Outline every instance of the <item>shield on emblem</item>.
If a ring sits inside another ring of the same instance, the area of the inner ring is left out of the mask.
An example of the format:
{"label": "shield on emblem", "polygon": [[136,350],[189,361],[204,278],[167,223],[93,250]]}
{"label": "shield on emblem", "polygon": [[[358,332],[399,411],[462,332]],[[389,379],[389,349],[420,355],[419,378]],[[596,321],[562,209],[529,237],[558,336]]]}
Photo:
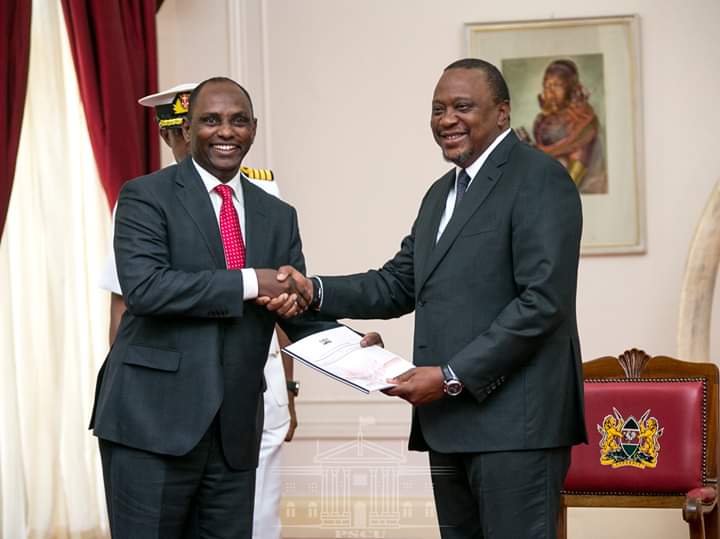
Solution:
{"label": "shield on emblem", "polygon": [[639,426],[636,420],[632,415],[625,422],[621,430],[622,436],[622,440],[621,444],[624,452],[628,458],[632,458],[635,454],[639,446],[639,435],[640,431]]}

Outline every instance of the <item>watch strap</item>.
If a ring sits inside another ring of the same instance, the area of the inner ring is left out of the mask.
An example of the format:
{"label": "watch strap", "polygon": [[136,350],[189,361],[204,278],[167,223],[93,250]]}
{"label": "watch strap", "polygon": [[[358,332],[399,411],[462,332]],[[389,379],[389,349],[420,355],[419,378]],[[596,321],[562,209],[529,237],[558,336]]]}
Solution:
{"label": "watch strap", "polygon": [[298,381],[292,380],[287,380],[286,385],[287,391],[291,393],[295,396],[298,396],[299,392],[299,389],[300,385]]}

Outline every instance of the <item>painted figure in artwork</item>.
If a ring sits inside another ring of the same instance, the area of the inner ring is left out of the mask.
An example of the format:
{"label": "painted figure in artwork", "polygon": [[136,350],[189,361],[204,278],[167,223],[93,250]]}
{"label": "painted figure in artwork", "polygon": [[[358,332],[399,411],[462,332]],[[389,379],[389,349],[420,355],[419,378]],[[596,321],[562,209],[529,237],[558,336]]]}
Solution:
{"label": "painted figure in artwork", "polygon": [[589,101],[589,92],[580,82],[578,68],[573,61],[566,59],[558,59],[549,64],[544,72],[542,93],[537,96],[541,111],[536,117],[532,128],[534,141],[533,143],[524,128],[520,128],[519,135],[538,148],[556,158],[565,166],[582,194],[601,194],[608,193],[607,172],[600,134],[600,126],[598,118]]}

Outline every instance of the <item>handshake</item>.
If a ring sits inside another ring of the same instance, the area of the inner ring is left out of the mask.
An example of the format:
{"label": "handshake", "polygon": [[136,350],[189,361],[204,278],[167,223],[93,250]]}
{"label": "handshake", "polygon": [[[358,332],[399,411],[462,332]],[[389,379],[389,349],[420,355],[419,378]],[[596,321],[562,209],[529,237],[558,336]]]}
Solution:
{"label": "handshake", "polygon": [[314,294],[314,286],[313,282],[292,266],[282,266],[278,270],[266,269],[256,269],[258,284],[258,296],[256,303],[263,306],[284,318],[290,318],[301,314],[308,309],[311,305]]}
{"label": "handshake", "polygon": [[[258,280],[258,297],[255,302],[286,319],[301,314],[310,307],[314,307],[312,304],[315,293],[313,281],[307,278],[292,266],[282,266],[278,270],[266,269],[255,269]],[[381,391],[387,395],[400,397],[416,406],[438,400],[444,396],[444,375],[440,366],[413,368],[386,381],[395,386]],[[374,331],[364,336],[360,343],[362,347],[375,345],[384,346],[381,336]]]}

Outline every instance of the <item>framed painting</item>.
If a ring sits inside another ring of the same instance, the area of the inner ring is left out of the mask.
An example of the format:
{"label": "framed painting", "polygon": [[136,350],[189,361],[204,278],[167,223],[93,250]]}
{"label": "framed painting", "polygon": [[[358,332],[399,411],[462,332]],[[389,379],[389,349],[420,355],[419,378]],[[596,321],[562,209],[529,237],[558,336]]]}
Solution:
{"label": "framed painting", "polygon": [[581,253],[585,255],[606,254],[644,253],[646,248],[641,122],[640,76],[637,15],[595,18],[473,24],[466,24],[468,56],[484,59],[496,65],[502,72],[508,84],[511,98],[511,125],[521,139],[559,160],[566,168],[578,187],[583,205],[584,224]]}

